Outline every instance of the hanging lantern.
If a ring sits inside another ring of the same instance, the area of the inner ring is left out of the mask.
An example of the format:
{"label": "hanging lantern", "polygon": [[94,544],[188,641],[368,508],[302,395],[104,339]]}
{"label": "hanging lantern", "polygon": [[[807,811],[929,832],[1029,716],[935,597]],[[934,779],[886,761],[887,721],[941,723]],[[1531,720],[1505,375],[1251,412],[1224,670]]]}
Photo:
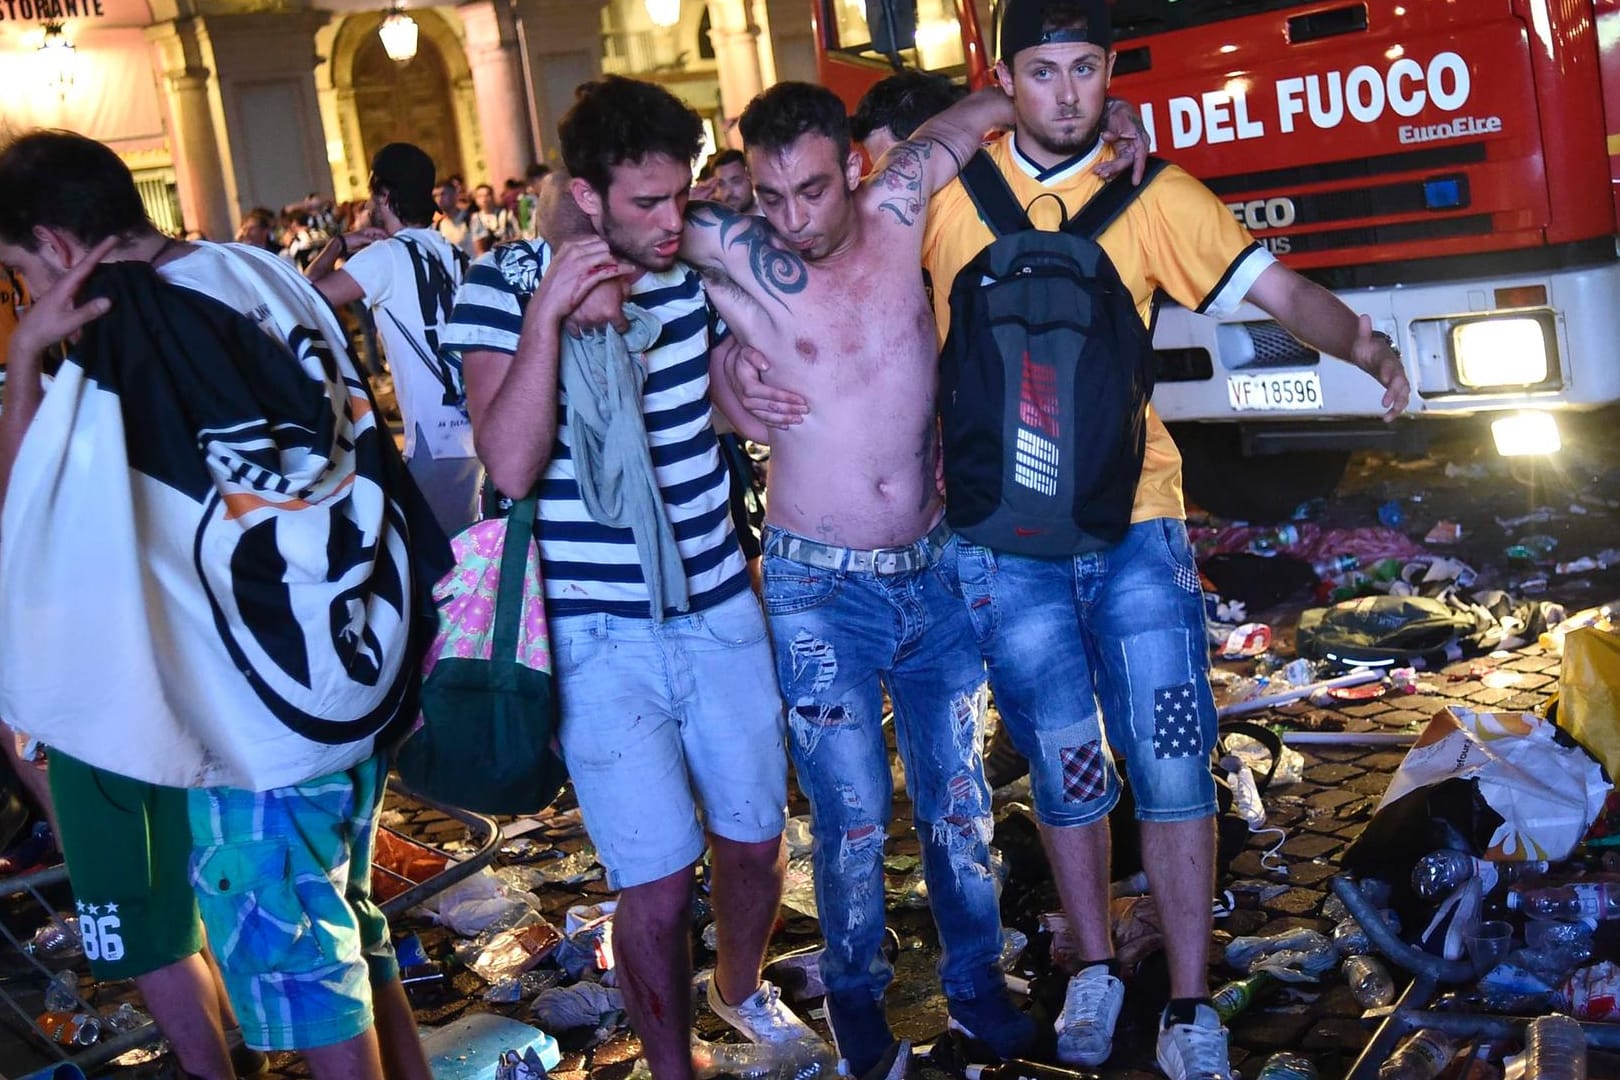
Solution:
{"label": "hanging lantern", "polygon": [[76,48],[66,37],[62,22],[50,22],[45,25],[43,39],[37,50],[38,58],[43,70],[43,77],[47,86],[61,96],[65,96],[72,88],[78,61]]}
{"label": "hanging lantern", "polygon": [[407,63],[415,57],[418,47],[419,27],[415,20],[396,6],[389,10],[379,26],[378,33],[387,56],[396,63]]}
{"label": "hanging lantern", "polygon": [[676,27],[681,20],[680,0],[645,0],[646,9],[649,17],[655,26],[666,29]]}

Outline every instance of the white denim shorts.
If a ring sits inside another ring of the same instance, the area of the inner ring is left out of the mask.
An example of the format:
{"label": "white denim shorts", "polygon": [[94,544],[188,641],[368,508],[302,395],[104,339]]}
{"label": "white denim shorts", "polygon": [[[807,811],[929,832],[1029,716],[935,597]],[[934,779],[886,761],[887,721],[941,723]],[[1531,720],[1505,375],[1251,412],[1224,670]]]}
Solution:
{"label": "white denim shorts", "polygon": [[653,882],[694,864],[705,850],[705,832],[743,844],[767,841],[781,834],[785,821],[787,763],[783,709],[764,618],[754,593],[745,591],[707,610],[662,621],[599,614],[553,618],[550,633],[561,711],[560,740],[586,825],[613,890]]}

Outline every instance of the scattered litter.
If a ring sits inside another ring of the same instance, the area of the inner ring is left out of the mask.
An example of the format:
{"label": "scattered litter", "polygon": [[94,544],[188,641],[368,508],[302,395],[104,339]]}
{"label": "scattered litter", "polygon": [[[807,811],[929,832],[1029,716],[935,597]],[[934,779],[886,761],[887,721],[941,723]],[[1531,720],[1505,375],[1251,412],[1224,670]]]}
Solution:
{"label": "scattered litter", "polygon": [[791,858],[787,865],[784,878],[784,889],[781,903],[786,908],[814,919],[820,919],[814,890],[813,871],[810,857]]}
{"label": "scattered litter", "polygon": [[545,989],[536,996],[531,1006],[531,1014],[548,1032],[561,1033],[582,1029],[616,1028],[623,1022],[624,1004],[621,990],[590,982],[577,982],[571,985]]}
{"label": "scattered litter", "polygon": [[1261,623],[1245,623],[1233,629],[1228,636],[1221,650],[1220,654],[1223,659],[1244,659],[1258,657],[1270,648],[1272,641],[1272,630],[1268,625]]}
{"label": "scattered litter", "polygon": [[1359,685],[1349,686],[1341,686],[1329,688],[1325,692],[1329,698],[1342,701],[1365,701],[1374,700],[1385,696],[1387,689],[1381,682],[1367,682]]}
{"label": "scattered litter", "polygon": [[1441,520],[1434,525],[1424,537],[1425,543],[1439,545],[1455,544],[1462,540],[1464,533],[1463,527],[1458,522],[1447,520]]}
{"label": "scattered litter", "polygon": [[1562,985],[1561,992],[1571,1014],[1578,1019],[1588,1021],[1620,1021],[1620,966],[1612,961],[1603,961],[1577,971]]}
{"label": "scattered litter", "polygon": [[804,815],[797,815],[787,819],[784,828],[784,839],[789,859],[796,859],[811,854],[813,843],[810,819]]}
{"label": "scattered litter", "polygon": [[514,888],[487,868],[449,887],[428,900],[421,907],[433,921],[446,926],[460,936],[469,937],[490,929],[514,925],[523,914],[538,910],[534,898],[520,888]]}
{"label": "scattered litter", "polygon": [[556,950],[562,939],[555,927],[536,916],[534,921],[497,932],[478,948],[466,966],[492,985],[521,974],[538,965]]}
{"label": "scattered litter", "polygon": [[552,885],[575,885],[600,879],[604,871],[598,862],[594,849],[587,848],[566,857],[538,865],[534,869],[539,880]]}

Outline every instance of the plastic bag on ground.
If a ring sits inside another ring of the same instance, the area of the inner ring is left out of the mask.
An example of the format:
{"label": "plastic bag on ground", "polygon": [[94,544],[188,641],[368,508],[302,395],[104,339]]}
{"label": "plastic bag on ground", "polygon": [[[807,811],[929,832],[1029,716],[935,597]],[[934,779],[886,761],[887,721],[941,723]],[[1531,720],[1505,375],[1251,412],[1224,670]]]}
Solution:
{"label": "plastic bag on ground", "polygon": [[562,939],[556,928],[535,916],[533,921],[495,933],[479,948],[467,964],[468,968],[489,983],[494,984],[521,974],[538,965],[554,952]]}
{"label": "plastic bag on ground", "polygon": [[1433,820],[1449,824],[1459,842],[1450,844],[1497,863],[1566,858],[1600,811],[1611,788],[1599,764],[1551,722],[1530,714],[1492,714],[1451,706],[1435,715],[1399,766],[1368,826],[1342,857],[1342,865],[1351,872],[1384,871],[1397,866],[1404,875],[1432,846]]}
{"label": "plastic bag on ground", "polygon": [[1575,630],[1564,640],[1564,657],[1560,675],[1558,717],[1560,725],[1605,765],[1611,777],[1620,776],[1620,633],[1591,626]]}
{"label": "plastic bag on ground", "polygon": [[446,926],[461,937],[469,937],[491,929],[514,925],[524,914],[539,910],[533,897],[501,880],[492,870],[486,868],[439,893],[421,906],[435,922]]}
{"label": "plastic bag on ground", "polygon": [[811,861],[807,856],[793,859],[788,863],[785,874],[782,906],[813,918],[820,919],[815,897]]}

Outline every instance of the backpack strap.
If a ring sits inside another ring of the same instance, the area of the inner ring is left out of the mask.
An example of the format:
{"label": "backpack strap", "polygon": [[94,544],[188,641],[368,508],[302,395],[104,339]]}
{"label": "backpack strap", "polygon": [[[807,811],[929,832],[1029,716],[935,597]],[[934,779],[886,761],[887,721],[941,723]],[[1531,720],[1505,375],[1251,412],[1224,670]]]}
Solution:
{"label": "backpack strap", "polygon": [[1169,164],[1164,160],[1150,155],[1141,185],[1132,184],[1129,171],[1115,176],[1062,227],[1065,232],[1096,241],[1126,209]]}
{"label": "backpack strap", "polygon": [[[456,284],[439,261],[409,237],[395,236],[405,247],[412,265],[421,313],[426,349],[416,342],[402,324],[389,312],[402,334],[410,339],[420,358],[441,385],[444,405],[464,406],[465,396],[458,359],[441,349],[437,328],[441,322],[448,319],[453,308]],[[458,268],[464,273],[466,256],[452,245]]]}
{"label": "backpack strap", "polygon": [[968,160],[961,173],[961,181],[966,192],[978,211],[980,217],[998,238],[1030,230],[1033,226],[1019,201],[989,155],[981,148]]}

